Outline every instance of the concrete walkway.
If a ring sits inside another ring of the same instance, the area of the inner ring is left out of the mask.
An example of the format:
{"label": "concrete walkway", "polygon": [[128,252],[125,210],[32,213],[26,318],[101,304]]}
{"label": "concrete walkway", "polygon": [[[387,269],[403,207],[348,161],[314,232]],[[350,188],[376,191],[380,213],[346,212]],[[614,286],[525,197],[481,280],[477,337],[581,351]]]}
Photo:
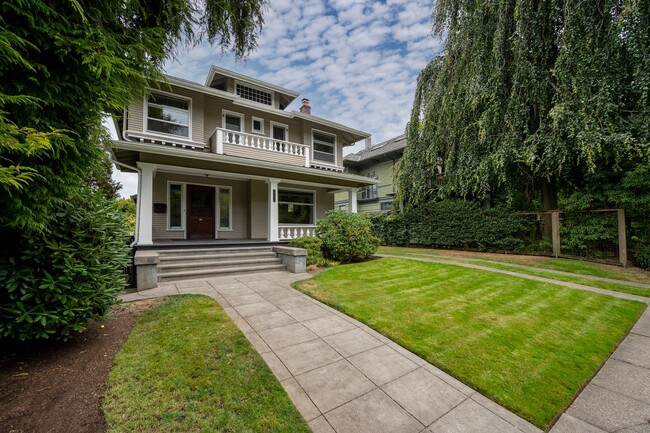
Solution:
{"label": "concrete walkway", "polygon": [[124,302],[166,295],[193,293],[211,296],[218,301],[266,361],[314,432],[431,433],[474,432],[517,433],[542,431],[361,323],[291,288],[290,283],[310,275],[276,272],[162,284],[159,288],[121,296]]}
{"label": "concrete walkway", "polygon": [[650,297],[630,294],[574,283],[556,280],[549,278],[532,275],[514,271],[505,270],[463,262],[458,259],[442,259],[415,257],[410,257],[397,255],[377,254],[378,257],[395,258],[447,265],[457,266],[497,273],[548,283],[564,286],[574,289],[583,290],[606,295],[622,299],[638,301],[648,304],[650,303]]}

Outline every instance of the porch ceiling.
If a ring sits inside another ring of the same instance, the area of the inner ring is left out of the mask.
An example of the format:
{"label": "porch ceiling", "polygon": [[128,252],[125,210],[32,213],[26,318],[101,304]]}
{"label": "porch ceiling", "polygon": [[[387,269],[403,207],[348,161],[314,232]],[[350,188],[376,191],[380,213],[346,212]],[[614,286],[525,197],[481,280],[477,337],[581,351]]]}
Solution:
{"label": "porch ceiling", "polygon": [[[198,151],[153,144],[113,141],[112,146],[115,160],[134,167],[138,162],[142,162],[202,170],[209,172],[220,172],[256,178],[275,178],[291,181],[310,182],[335,186],[356,188],[376,184],[378,181],[362,176],[346,173],[340,173],[305,167],[277,163]],[[120,167],[121,170],[128,171],[125,167]]]}

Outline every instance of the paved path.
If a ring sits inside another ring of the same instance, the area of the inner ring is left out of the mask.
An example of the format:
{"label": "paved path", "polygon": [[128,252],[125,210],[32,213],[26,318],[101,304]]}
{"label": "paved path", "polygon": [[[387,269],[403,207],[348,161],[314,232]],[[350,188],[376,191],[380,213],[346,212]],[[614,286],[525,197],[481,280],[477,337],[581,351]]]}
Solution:
{"label": "paved path", "polygon": [[217,300],[266,361],[314,432],[430,433],[475,432],[503,433],[542,432],[537,428],[361,323],[291,288],[290,283],[310,275],[277,272],[160,284],[159,288],[121,296],[126,301],[183,293],[205,294]]}
{"label": "paved path", "polygon": [[460,259],[440,259],[415,257],[383,254],[377,254],[378,257],[395,258],[441,264],[448,265],[458,266],[508,275],[537,281],[559,285],[575,289],[583,290],[607,295],[623,299],[639,301],[648,304],[650,303],[650,297],[635,295],[579,284],[556,280],[549,278],[526,274],[518,272],[505,270],[458,261]]}

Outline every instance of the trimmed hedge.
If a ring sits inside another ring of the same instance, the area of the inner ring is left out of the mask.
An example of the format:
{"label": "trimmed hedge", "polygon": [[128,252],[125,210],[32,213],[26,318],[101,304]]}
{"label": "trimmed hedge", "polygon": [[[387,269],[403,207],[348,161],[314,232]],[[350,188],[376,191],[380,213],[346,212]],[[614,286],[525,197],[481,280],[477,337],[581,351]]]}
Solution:
{"label": "trimmed hedge", "polygon": [[322,249],[323,243],[321,239],[313,236],[304,236],[293,239],[289,243],[290,247],[303,248],[307,250],[306,264],[309,265],[325,266],[327,262],[323,255]]}
{"label": "trimmed hedge", "polygon": [[50,217],[48,233],[37,236],[31,236],[15,231],[0,256],[0,339],[27,340],[52,338],[66,340],[75,332],[83,331],[90,320],[103,317],[111,306],[118,302],[117,297],[126,284],[123,269],[128,261],[128,235],[123,215],[112,202],[102,195],[85,189],[59,206],[57,212]]}
{"label": "trimmed hedge", "polygon": [[516,251],[522,250],[525,246],[522,236],[529,227],[528,221],[522,216],[504,207],[486,208],[475,202],[451,199],[443,201],[427,203],[416,208],[412,208],[398,214],[378,215],[373,216],[373,230],[384,245],[403,246],[413,244],[435,248]]}

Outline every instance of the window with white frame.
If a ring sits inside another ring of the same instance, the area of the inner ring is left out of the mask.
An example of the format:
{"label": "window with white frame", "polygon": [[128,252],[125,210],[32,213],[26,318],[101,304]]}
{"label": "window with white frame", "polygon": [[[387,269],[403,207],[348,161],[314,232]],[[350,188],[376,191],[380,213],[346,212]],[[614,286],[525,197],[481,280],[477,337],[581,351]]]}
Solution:
{"label": "window with white frame", "polygon": [[179,98],[159,93],[153,92],[147,97],[146,112],[146,127],[147,131],[151,131],[179,136],[189,138],[190,132],[189,124],[190,120],[190,100]]}
{"label": "window with white frame", "polygon": [[333,164],[335,164],[336,140],[336,136],[331,134],[313,130],[312,132],[313,144],[313,159],[317,161]]}
{"label": "window with white frame", "polygon": [[232,230],[232,191],[230,187],[219,187],[218,191],[219,209],[219,230]]}
{"label": "window with white frame", "polygon": [[260,134],[264,134],[264,123],[263,119],[255,117],[251,117],[251,131],[254,133]]}
{"label": "window with white frame", "polygon": [[223,124],[224,128],[233,131],[241,132],[243,128],[242,129],[243,123],[243,116],[237,113],[224,112],[223,117]]}
{"label": "window with white frame", "polygon": [[286,190],[278,190],[279,197],[278,212],[278,222],[281,224],[291,224],[310,225],[314,224],[315,214],[315,199],[314,192]]}
{"label": "window with white frame", "polygon": [[241,84],[237,83],[236,86],[236,94],[245,99],[261,103],[267,105],[272,105],[272,94],[268,92],[255,88]]}
{"label": "window with white frame", "polygon": [[168,229],[182,229],[183,227],[182,215],[183,201],[183,185],[179,184],[169,183],[168,186]]}

